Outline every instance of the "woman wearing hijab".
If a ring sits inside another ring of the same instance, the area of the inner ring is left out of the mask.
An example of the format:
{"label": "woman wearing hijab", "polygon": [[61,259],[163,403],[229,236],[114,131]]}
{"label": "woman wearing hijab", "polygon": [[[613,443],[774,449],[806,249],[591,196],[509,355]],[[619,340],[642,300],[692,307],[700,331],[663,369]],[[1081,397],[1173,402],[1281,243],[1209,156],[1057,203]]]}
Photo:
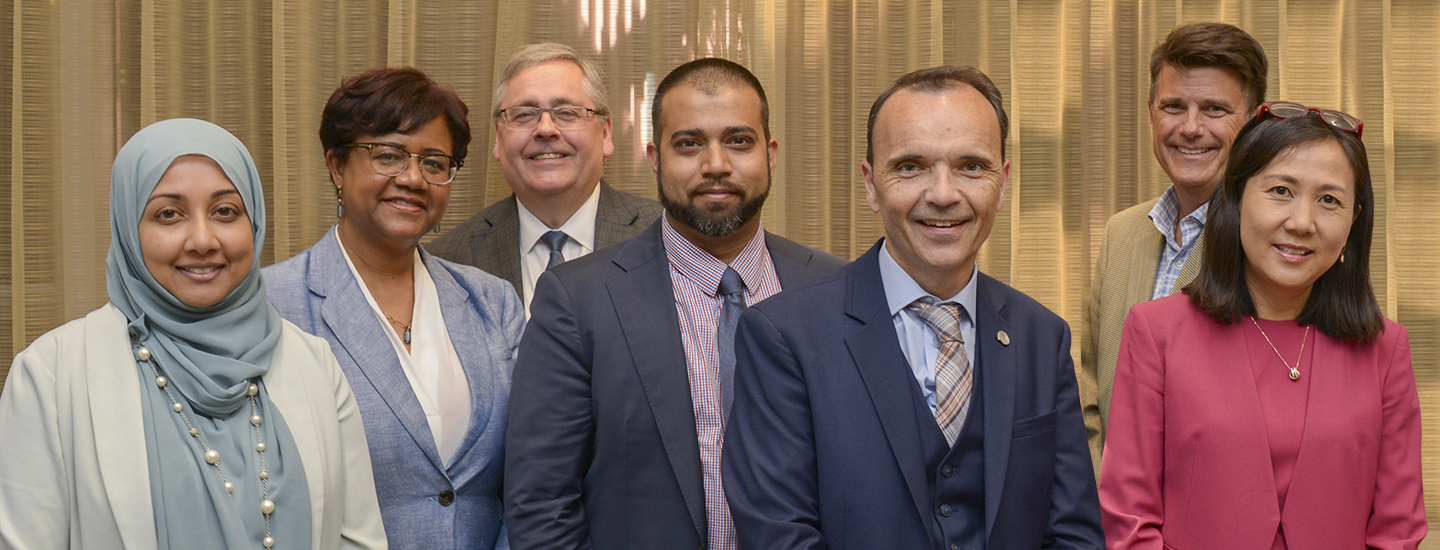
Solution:
{"label": "woman wearing hijab", "polygon": [[470,137],[466,106],[456,94],[411,67],[370,70],[345,80],[325,105],[319,134],[337,197],[339,222],[312,247],[265,270],[269,291],[283,317],[330,342],[355,394],[367,433],[381,510],[391,549],[509,548],[502,522],[503,447],[511,369],[523,324],[523,310],[511,284],[479,270],[435,258],[418,245],[422,237],[437,227],[444,212],[453,178],[465,158]]}
{"label": "woman wearing hijab", "polygon": [[1421,418],[1406,328],[1382,317],[1368,277],[1375,204],[1360,122],[1347,114],[1288,103],[1268,103],[1238,135],[1223,181],[1211,202],[1201,273],[1183,294],[1134,306],[1125,323],[1099,486],[1103,526],[1110,549],[1204,548],[1343,549],[1414,550],[1427,533],[1421,470]]}
{"label": "woman wearing hijab", "polygon": [[257,260],[264,237],[265,215],[260,178],[246,147],[224,129],[197,119],[160,121],[136,133],[119,152],[113,166],[110,206],[112,241],[106,261],[109,304],[46,334],[16,356],[0,400],[0,548],[118,548],[176,550],[197,548],[322,549],[385,547],[361,421],[352,395],[327,344],[282,320],[268,302]]}

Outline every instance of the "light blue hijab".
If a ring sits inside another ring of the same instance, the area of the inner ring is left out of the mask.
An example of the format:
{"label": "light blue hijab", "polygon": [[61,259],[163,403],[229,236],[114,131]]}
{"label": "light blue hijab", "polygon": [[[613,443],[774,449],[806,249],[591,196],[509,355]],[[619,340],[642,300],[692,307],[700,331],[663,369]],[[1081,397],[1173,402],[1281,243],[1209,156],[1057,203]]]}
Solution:
{"label": "light blue hijab", "polygon": [[[263,496],[260,459],[246,391],[252,381],[261,387],[257,396],[270,499],[277,505],[269,526],[277,550],[311,546],[311,509],[305,474],[294,440],[260,379],[268,371],[281,331],[281,318],[267,300],[259,266],[265,223],[263,188],[255,165],[245,145],[223,128],[199,119],[174,119],[157,122],[137,132],[119,151],[113,165],[110,209],[112,241],[107,258],[107,289],[110,302],[127,317],[133,348],[148,347],[156,369],[169,380],[169,388],[186,408],[183,416],[172,411],[170,398],[156,384],[148,363],[138,361],[152,497],[160,549],[219,548],[259,548],[267,526],[259,505]],[[187,306],[157,282],[145,266],[138,229],[148,198],[173,161],[182,155],[202,155],[215,161],[234,185],[246,207],[254,235],[255,260],[242,282],[217,304],[202,308]],[[204,463],[202,445],[188,434],[187,417],[206,443],[218,453],[226,477],[235,487],[229,494],[215,467]]]}

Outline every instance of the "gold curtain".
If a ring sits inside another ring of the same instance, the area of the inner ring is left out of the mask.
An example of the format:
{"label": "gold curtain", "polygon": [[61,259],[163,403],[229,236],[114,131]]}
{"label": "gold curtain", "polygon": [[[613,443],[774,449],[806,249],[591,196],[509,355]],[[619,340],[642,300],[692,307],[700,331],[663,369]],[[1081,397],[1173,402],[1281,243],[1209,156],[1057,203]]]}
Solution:
{"label": "gold curtain", "polygon": [[1264,44],[1271,60],[1270,97],[1343,110],[1364,119],[1378,202],[1372,278],[1384,313],[1409,327],[1425,419],[1426,475],[1432,519],[1440,516],[1440,259],[1440,189],[1440,112],[1434,107],[1440,76],[1440,5],[1430,1],[1264,0],[1008,0],[561,0],[248,2],[228,0],[0,0],[0,101],[10,106],[0,112],[0,335],[0,357],[10,357],[42,333],[105,302],[104,261],[108,243],[108,167],[119,145],[144,124],[178,115],[212,119],[248,144],[268,185],[269,227],[264,264],[288,257],[312,244],[333,222],[334,204],[316,134],[321,106],[342,77],[378,65],[414,65],[455,88],[471,107],[474,130],[470,162],[457,179],[444,226],[448,228],[509,192],[489,152],[493,142],[489,115],[494,73],[518,44],[554,40],[574,46],[603,67],[614,113],[616,154],[606,164],[607,179],[619,188],[654,197],[653,178],[642,150],[649,137],[648,96],[668,69],[698,56],[723,56],[750,66],[767,87],[781,157],[764,223],[770,230],[853,259],[880,235],[879,221],[865,205],[858,171],[869,104],[894,78],[913,69],[945,63],[977,65],[1004,90],[1013,125],[1008,151],[1014,165],[1009,199],[981,256],[981,269],[1029,293],[1068,319],[1080,340],[1081,311],[1104,221],[1116,211],[1158,194],[1169,184],[1151,154],[1144,106],[1148,90],[1148,52],[1174,25],[1215,19],[1244,27]]}

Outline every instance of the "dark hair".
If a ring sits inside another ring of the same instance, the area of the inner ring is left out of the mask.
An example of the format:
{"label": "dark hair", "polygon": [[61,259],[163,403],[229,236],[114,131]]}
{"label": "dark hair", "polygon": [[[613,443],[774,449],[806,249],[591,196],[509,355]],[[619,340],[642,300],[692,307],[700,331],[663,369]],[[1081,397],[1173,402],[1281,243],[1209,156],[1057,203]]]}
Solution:
{"label": "dark hair", "polygon": [[742,84],[754,90],[760,99],[762,128],[766,139],[770,139],[768,100],[760,81],[747,69],[741,65],[721,58],[702,58],[681,65],[670,72],[660,83],[655,90],[651,105],[652,139],[659,142],[663,126],[663,99],[672,88],[688,83],[706,94],[715,94],[723,87],[734,87]]}
{"label": "dark hair", "polygon": [[455,147],[450,155],[464,162],[471,137],[467,106],[452,89],[438,84],[417,68],[403,67],[372,69],[346,79],[327,101],[323,111],[319,136],[326,152],[334,152],[338,158],[345,158],[343,146],[352,143],[361,135],[377,136],[396,132],[409,133],[443,115]]}
{"label": "dark hair", "polygon": [[1003,99],[1000,91],[990,79],[981,71],[973,67],[951,66],[947,65],[913,71],[901,77],[888,89],[881,93],[872,106],[867,120],[866,151],[866,161],[873,164],[873,137],[876,120],[882,107],[894,93],[903,90],[919,93],[938,93],[955,89],[962,85],[968,86],[980,92],[989,102],[995,110],[1000,128],[1000,146],[1001,158],[1005,158],[1005,144],[1008,134],[1009,120],[1003,106]]}
{"label": "dark hair", "polygon": [[1174,29],[1163,42],[1154,48],[1151,55],[1149,103],[1153,104],[1159,75],[1163,67],[1167,65],[1183,70],[1206,67],[1214,67],[1229,70],[1237,76],[1249,102],[1247,112],[1264,102],[1266,97],[1268,65],[1266,55],[1260,43],[1245,31],[1228,24],[1212,22],[1202,22],[1184,25]]}
{"label": "dark hair", "polygon": [[1336,339],[1355,342],[1374,341],[1383,329],[1383,322],[1370,280],[1369,259],[1374,221],[1374,197],[1366,150],[1358,136],[1331,126],[1313,112],[1305,116],[1283,119],[1253,120],[1243,128],[1237,139],[1222,182],[1211,199],[1204,231],[1203,261],[1197,279],[1183,289],[1195,305],[1223,324],[1236,322],[1244,315],[1255,315],[1255,306],[1244,276],[1248,263],[1241,241],[1241,202],[1248,181],[1281,155],[1290,154],[1298,147],[1331,141],[1339,143],[1355,176],[1355,216],[1343,250],[1345,262],[1337,262],[1321,275],[1315,283],[1297,321],[1302,324],[1314,324],[1321,333]]}

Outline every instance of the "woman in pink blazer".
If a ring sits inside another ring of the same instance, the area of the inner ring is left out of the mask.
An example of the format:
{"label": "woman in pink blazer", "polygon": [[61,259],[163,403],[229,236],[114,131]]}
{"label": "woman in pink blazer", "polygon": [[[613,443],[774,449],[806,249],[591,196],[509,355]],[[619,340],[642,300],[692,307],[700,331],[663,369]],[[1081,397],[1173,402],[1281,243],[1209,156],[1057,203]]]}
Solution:
{"label": "woman in pink blazer", "polygon": [[1427,531],[1422,493],[1420,412],[1405,327],[1382,318],[1370,284],[1368,262],[1374,219],[1374,198],[1359,121],[1343,113],[1313,109],[1291,103],[1268,103],[1239,134],[1222,183],[1209,204],[1202,272],[1183,294],[1134,306],[1125,322],[1099,489],[1104,530],[1111,549],[1415,549]]}

